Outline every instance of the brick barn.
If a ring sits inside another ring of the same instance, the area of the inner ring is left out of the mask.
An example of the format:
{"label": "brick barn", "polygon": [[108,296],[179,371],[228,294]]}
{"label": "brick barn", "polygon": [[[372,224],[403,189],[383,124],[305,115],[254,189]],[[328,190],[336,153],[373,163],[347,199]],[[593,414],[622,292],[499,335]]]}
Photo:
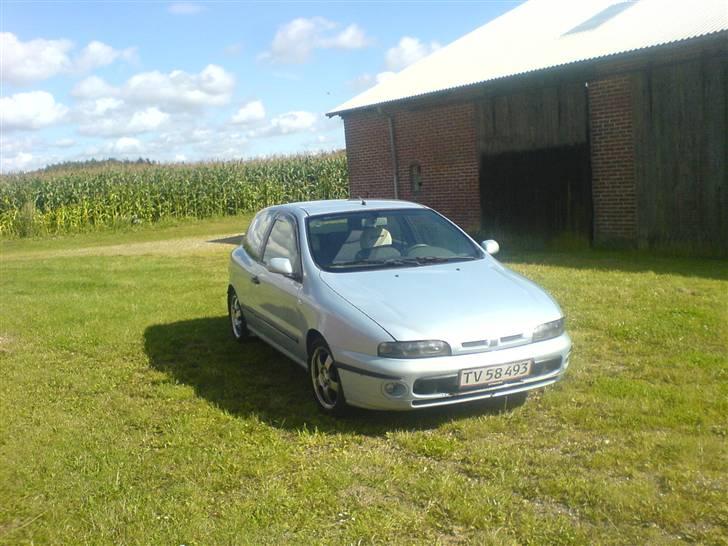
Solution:
{"label": "brick barn", "polygon": [[723,253],[728,247],[728,124],[728,6],[724,0],[673,1],[665,0],[555,2],[551,0],[530,0],[330,111],[344,120],[351,194],[355,196],[396,198],[418,201],[439,210],[469,230],[480,228],[495,234],[537,234],[546,238],[568,232],[600,244],[695,247]]}

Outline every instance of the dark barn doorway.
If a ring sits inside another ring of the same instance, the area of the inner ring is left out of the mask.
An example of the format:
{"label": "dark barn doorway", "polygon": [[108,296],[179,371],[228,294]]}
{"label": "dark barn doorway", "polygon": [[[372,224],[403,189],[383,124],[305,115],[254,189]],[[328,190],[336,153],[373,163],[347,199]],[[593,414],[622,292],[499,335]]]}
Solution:
{"label": "dark barn doorway", "polygon": [[480,156],[480,182],[482,225],[486,235],[507,239],[516,238],[523,242],[545,242],[567,233],[590,244],[592,237],[592,204],[587,89],[583,81],[556,81],[549,84],[534,80],[528,88],[504,89],[480,100],[477,120]]}
{"label": "dark barn doorway", "polygon": [[495,155],[482,155],[480,169],[481,203],[484,230],[496,234],[523,236],[545,240],[567,233],[592,241],[592,203],[589,146],[585,143],[573,145],[542,149],[502,153]]}

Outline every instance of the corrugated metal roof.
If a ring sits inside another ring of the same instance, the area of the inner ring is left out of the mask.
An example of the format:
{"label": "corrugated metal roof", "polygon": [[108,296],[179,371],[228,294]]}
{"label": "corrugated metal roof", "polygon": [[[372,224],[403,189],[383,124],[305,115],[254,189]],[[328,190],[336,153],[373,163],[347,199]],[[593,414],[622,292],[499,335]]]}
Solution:
{"label": "corrugated metal roof", "polygon": [[684,40],[728,29],[728,0],[640,0],[628,2],[609,0],[578,0],[574,1],[530,0],[513,9],[339,106],[327,114],[332,115],[398,100],[559,66]]}

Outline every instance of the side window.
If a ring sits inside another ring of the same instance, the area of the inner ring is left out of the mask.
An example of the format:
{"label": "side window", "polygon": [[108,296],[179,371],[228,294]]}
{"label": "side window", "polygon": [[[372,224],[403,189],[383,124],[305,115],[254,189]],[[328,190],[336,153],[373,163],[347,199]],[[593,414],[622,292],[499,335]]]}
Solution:
{"label": "side window", "polygon": [[263,240],[273,218],[273,214],[267,211],[263,211],[258,214],[251,223],[243,241],[243,246],[247,253],[254,259],[260,261],[260,256],[261,248]]}
{"label": "side window", "polygon": [[266,244],[263,259],[263,263],[269,263],[272,258],[287,258],[290,260],[294,274],[299,275],[301,271],[299,255],[295,225],[292,220],[286,217],[281,217],[276,220]]}

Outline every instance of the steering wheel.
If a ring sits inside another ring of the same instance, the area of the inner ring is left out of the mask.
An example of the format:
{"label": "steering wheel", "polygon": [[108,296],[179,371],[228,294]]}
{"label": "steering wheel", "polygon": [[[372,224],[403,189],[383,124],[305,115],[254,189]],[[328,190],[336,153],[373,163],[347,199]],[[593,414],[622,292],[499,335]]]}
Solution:
{"label": "steering wheel", "polygon": [[406,249],[405,254],[406,256],[410,256],[413,250],[415,250],[421,248],[429,247],[430,245],[425,244],[423,243],[419,243],[421,244],[416,244],[411,246]]}

